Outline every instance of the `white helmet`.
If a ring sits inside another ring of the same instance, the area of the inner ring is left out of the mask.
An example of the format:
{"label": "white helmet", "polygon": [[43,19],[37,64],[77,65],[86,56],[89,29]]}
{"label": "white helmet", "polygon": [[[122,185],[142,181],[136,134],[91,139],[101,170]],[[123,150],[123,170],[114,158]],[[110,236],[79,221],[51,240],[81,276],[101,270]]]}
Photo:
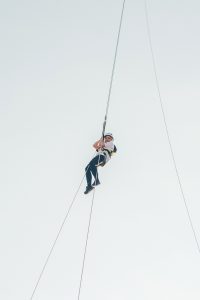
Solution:
{"label": "white helmet", "polygon": [[104,137],[109,136],[113,138],[114,140],[112,133],[106,133],[105,132]]}

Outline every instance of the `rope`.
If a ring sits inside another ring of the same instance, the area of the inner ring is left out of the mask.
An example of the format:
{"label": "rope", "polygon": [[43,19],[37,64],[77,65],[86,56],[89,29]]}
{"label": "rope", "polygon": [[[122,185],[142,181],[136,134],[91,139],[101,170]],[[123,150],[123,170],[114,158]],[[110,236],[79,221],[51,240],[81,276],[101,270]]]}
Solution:
{"label": "rope", "polygon": [[[104,136],[107,120],[108,113],[110,102],[111,95],[113,82],[115,70],[117,56],[119,44],[121,30],[124,12],[125,4],[126,0],[124,0],[123,3],[121,12],[120,21],[118,32],[116,45],[115,50],[114,58],[113,62],[111,75],[109,87],[107,102],[106,107],[106,111],[103,126],[102,134],[102,138],[103,140]],[[95,193],[95,188],[94,188],[92,200],[90,213],[88,227],[87,233],[85,246],[83,260],[82,266],[81,275],[79,286],[78,296],[78,300],[80,299],[80,297],[82,285],[83,276],[85,264],[87,249],[89,236],[91,221],[92,216],[93,208]],[[96,180],[98,178],[95,178],[95,182]],[[100,160],[100,155],[99,158]]]}
{"label": "rope", "polygon": [[126,0],[124,0],[123,3],[121,13],[120,22],[118,31],[117,40],[116,44],[114,57],[112,69],[110,81],[108,96],[107,101],[106,107],[106,111],[103,126],[102,137],[104,137],[105,130],[106,126],[108,113],[110,102],[111,95],[113,82],[115,70],[117,56],[119,43],[121,30],[123,18],[125,5]]}
{"label": "rope", "polygon": [[[83,260],[82,264],[81,275],[79,285],[78,296],[78,300],[80,299],[81,290],[82,286],[83,277],[85,265],[86,256],[88,243],[89,237],[90,228],[92,216],[94,202],[95,194],[95,187],[94,187],[92,199],[90,212],[89,219],[88,227],[87,231],[85,247],[84,252]],[[96,172],[95,182],[96,184],[97,178],[98,172],[97,174]],[[100,158],[100,154],[98,158],[98,162],[97,167],[99,164]]]}
{"label": "rope", "polygon": [[95,192],[95,187],[94,189],[92,199],[90,212],[89,219],[88,227],[87,231],[85,247],[84,252],[83,260],[82,264],[81,275],[79,285],[78,296],[78,300],[80,299],[81,290],[82,286],[83,276],[85,264],[87,249],[89,237],[90,228],[92,216],[94,202]]}
{"label": "rope", "polygon": [[179,173],[179,169],[178,169],[171,140],[167,123],[166,118],[163,102],[161,95],[160,87],[158,78],[157,71],[155,56],[153,48],[149,19],[148,9],[147,4],[147,0],[143,0],[145,1],[145,14],[147,29],[148,39],[152,58],[153,68],[158,94],[161,109],[165,127],[167,138],[169,144],[172,160],[177,178],[180,190],[182,197],[186,210],[188,218],[194,237],[199,253],[200,253],[200,246],[198,241],[197,236],[192,220],[188,206],[185,194],[183,188],[183,187]]}
{"label": "rope", "polygon": [[59,237],[64,226],[71,210],[75,202],[77,196],[82,184],[84,179],[86,175],[87,169],[78,187],[77,191],[76,191],[72,201],[67,211],[59,229],[55,239],[50,249],[49,253],[47,257],[40,273],[37,280],[30,298],[30,300],[32,300],[34,296],[40,282],[46,268],[51,256],[53,251],[55,247]]}
{"label": "rope", "polygon": [[[123,18],[125,5],[126,0],[124,0],[123,3],[121,12],[120,21],[117,37],[117,40],[115,50],[114,58],[113,62],[111,75],[109,87],[107,102],[106,107],[106,111],[103,126],[102,134],[102,138],[103,140],[104,136],[107,120],[108,113],[110,102],[111,95],[113,83],[114,76],[116,63],[117,56],[119,44],[120,36],[122,25]],[[85,247],[83,261],[82,265],[81,276],[79,286],[78,296],[78,300],[80,299],[80,297],[82,285],[83,276],[85,264],[87,249],[90,228],[92,215],[93,209],[94,200],[95,194],[95,187],[94,190],[92,200],[90,213],[88,227]],[[95,182],[96,180],[98,178],[95,178]],[[100,160],[100,155],[99,158]]]}
{"label": "rope", "polygon": [[[64,218],[63,222],[62,222],[58,232],[49,252],[42,269],[40,273],[31,295],[30,300],[32,300],[34,296],[42,277],[49,261],[58,239],[65,224],[71,210],[76,198],[84,179],[86,175],[87,169],[86,171],[77,190],[71,203]],[[104,137],[105,130],[106,126],[107,118],[109,107],[111,95],[114,76],[118,49],[121,30],[124,11],[125,3],[126,0],[124,0],[123,3],[120,20],[119,30],[118,31],[117,40],[114,57],[109,88],[108,96],[107,100],[105,117],[103,125],[102,137]],[[85,263],[87,248],[90,226],[92,215],[93,206],[95,193],[95,187],[94,189],[92,201],[89,219],[88,229],[87,233],[85,249],[84,254],[82,267],[81,276],[79,287],[78,300],[80,296],[81,289]]]}

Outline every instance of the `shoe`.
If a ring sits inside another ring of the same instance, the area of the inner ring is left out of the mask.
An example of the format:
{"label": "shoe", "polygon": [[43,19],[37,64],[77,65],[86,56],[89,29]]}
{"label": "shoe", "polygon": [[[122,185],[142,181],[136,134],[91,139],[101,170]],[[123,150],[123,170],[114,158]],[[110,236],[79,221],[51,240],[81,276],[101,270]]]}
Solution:
{"label": "shoe", "polygon": [[92,186],[87,186],[85,191],[84,194],[88,194],[89,192],[93,190],[94,187]]}
{"label": "shoe", "polygon": [[97,180],[93,182],[92,186],[94,187],[99,185],[101,183],[99,182],[101,181]]}

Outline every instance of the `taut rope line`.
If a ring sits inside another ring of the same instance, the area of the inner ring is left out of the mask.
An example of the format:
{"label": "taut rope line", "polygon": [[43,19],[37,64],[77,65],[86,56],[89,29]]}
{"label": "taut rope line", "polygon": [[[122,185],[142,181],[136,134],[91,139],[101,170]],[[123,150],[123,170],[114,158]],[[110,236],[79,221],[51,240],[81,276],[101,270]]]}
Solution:
{"label": "taut rope line", "polygon": [[[73,205],[75,201],[81,186],[86,175],[86,171],[82,179],[70,205],[64,218],[62,222],[58,232],[47,257],[40,273],[37,280],[30,298],[30,300],[32,300],[34,296],[48,263],[54,249],[56,245],[58,239],[65,224]],[[106,111],[103,126],[102,137],[104,137],[108,113],[110,102],[111,95],[114,76],[116,63],[118,49],[119,43],[122,24],[125,5],[126,0],[124,0],[123,3],[120,20],[119,28],[117,37],[117,41],[115,51],[113,64],[112,69],[108,95],[106,107]],[[82,269],[80,283],[79,287],[78,300],[79,300],[80,296],[83,275],[86,256],[88,239],[89,238],[89,234],[90,226],[92,215],[93,206],[95,194],[95,189],[94,189],[91,207],[89,220],[88,229],[86,240],[85,250],[84,255]]]}
{"label": "taut rope line", "polygon": [[[108,96],[106,108],[106,112],[104,121],[103,125],[102,138],[104,138],[104,135],[106,126],[107,118],[109,107],[112,89],[113,82],[115,70],[117,55],[120,37],[121,30],[124,12],[125,4],[126,0],[124,0],[123,3],[121,13],[119,28],[117,37],[117,41],[115,51],[113,64],[112,69],[110,82]],[[85,265],[86,256],[90,229],[92,216],[93,210],[94,201],[95,195],[95,187],[94,189],[92,199],[90,214],[89,219],[88,228],[87,233],[85,246],[84,253],[83,261],[82,265],[81,276],[79,286],[78,296],[78,300],[80,299],[82,284],[84,271]]]}
{"label": "taut rope line", "polygon": [[114,57],[112,69],[110,81],[109,87],[108,98],[107,97],[106,111],[103,126],[102,137],[104,136],[106,125],[107,119],[109,108],[111,95],[113,83],[114,76],[116,63],[117,56],[119,45],[120,36],[121,32],[123,17],[124,13],[125,5],[126,0],[124,0],[123,3],[121,13],[120,22],[118,31],[117,40],[116,44]]}
{"label": "taut rope line", "polygon": [[175,158],[175,157],[171,140],[167,123],[165,113],[163,102],[161,95],[160,87],[158,78],[157,71],[155,56],[152,42],[150,26],[149,21],[149,17],[147,4],[147,0],[143,0],[145,1],[145,14],[147,29],[147,31],[149,43],[152,59],[154,75],[155,75],[156,86],[157,88],[159,100],[165,127],[167,137],[169,145],[172,158],[172,160],[177,178],[182,197],[186,210],[189,222],[190,225],[192,230],[199,254],[200,254],[200,246],[198,241],[197,236],[192,220],[188,206],[185,194],[183,188],[183,187],[179,173],[179,172]]}
{"label": "taut rope line", "polygon": [[77,196],[82,184],[84,179],[86,175],[86,173],[85,173],[79,185],[77,190],[69,207],[62,222],[55,239],[51,247],[48,255],[43,266],[33,290],[32,294],[30,298],[30,300],[32,300],[34,296],[40,282],[44,272],[46,268],[53,251],[56,245],[58,239],[65,224],[68,217],[73,206]]}

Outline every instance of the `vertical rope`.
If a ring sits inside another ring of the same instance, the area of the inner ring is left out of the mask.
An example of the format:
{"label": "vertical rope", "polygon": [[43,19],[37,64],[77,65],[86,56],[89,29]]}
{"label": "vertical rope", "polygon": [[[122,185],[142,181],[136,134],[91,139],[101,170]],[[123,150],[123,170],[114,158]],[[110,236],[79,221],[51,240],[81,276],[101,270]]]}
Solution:
{"label": "vertical rope", "polygon": [[109,87],[107,102],[106,106],[106,110],[103,126],[102,138],[104,136],[106,125],[108,113],[110,102],[111,95],[113,83],[114,76],[116,63],[117,56],[119,44],[120,37],[122,25],[123,18],[125,5],[126,0],[124,0],[123,3],[121,13],[120,22],[118,32],[116,45],[115,50],[114,58],[113,62],[111,75]]}
{"label": "vertical rope", "polygon": [[94,189],[92,199],[90,212],[89,219],[88,227],[87,231],[85,247],[84,252],[83,260],[82,264],[81,275],[79,285],[78,296],[78,300],[80,299],[81,290],[82,286],[83,277],[85,265],[87,249],[89,237],[90,229],[91,222],[93,209],[95,193],[95,187]]}
{"label": "vertical rope", "polygon": [[[87,231],[85,247],[84,252],[83,260],[82,264],[81,275],[79,285],[78,296],[78,300],[80,299],[80,297],[82,285],[84,271],[86,258],[87,249],[89,237],[90,228],[92,216],[94,202],[95,194],[95,187],[94,187],[92,199],[90,212],[89,219],[88,227]],[[99,155],[98,159],[98,163],[97,167],[99,165],[100,157],[100,155]],[[96,173],[95,182],[96,184],[97,178],[97,174],[99,173]]]}
{"label": "vertical rope", "polygon": [[165,128],[168,142],[169,144],[172,160],[177,178],[180,190],[185,207],[187,214],[190,226],[192,230],[197,247],[199,254],[200,252],[200,246],[198,241],[197,236],[192,220],[188,206],[185,194],[183,188],[183,187],[179,173],[178,167],[176,161],[169,131],[168,126],[166,119],[164,107],[163,102],[161,95],[160,87],[158,78],[156,62],[153,47],[150,27],[148,9],[147,4],[147,0],[143,0],[145,1],[145,14],[147,29],[148,39],[152,58],[153,68],[158,94],[161,109]]}
{"label": "vertical rope", "polygon": [[[51,256],[56,245],[58,239],[64,226],[70,212],[74,203],[81,186],[83,181],[85,177],[85,174],[84,176],[73,199],[61,225],[47,257],[38,278],[30,298],[30,300],[32,300],[34,296],[48,263]],[[123,3],[120,20],[119,28],[117,37],[117,41],[115,51],[113,64],[112,69],[108,95],[106,107],[106,112],[104,121],[103,126],[102,135],[102,139],[104,136],[108,113],[110,102],[111,95],[114,76],[116,63],[118,49],[123,18],[124,10],[126,0],[124,0]],[[82,267],[80,283],[79,288],[78,299],[80,298],[80,294],[81,290],[83,275],[86,256],[89,234],[90,226],[92,215],[93,206],[95,194],[95,189],[94,189],[91,207],[89,219],[88,229],[87,233],[86,242]]]}
{"label": "vertical rope", "polygon": [[[122,25],[123,18],[125,5],[126,0],[123,0],[122,10],[121,11],[120,22],[117,36],[117,40],[115,49],[114,58],[113,62],[111,75],[109,87],[107,102],[106,107],[106,111],[103,125],[102,136],[102,140],[104,137],[107,120],[108,113],[110,102],[112,89],[114,76],[116,63],[117,56],[119,44],[120,36]],[[86,241],[84,253],[82,268],[81,272],[81,276],[79,286],[78,296],[78,300],[80,299],[80,296],[82,284],[84,270],[86,257],[87,248],[89,236],[90,227],[92,215],[93,207],[95,192],[95,187],[94,189],[92,201],[89,219]]]}

